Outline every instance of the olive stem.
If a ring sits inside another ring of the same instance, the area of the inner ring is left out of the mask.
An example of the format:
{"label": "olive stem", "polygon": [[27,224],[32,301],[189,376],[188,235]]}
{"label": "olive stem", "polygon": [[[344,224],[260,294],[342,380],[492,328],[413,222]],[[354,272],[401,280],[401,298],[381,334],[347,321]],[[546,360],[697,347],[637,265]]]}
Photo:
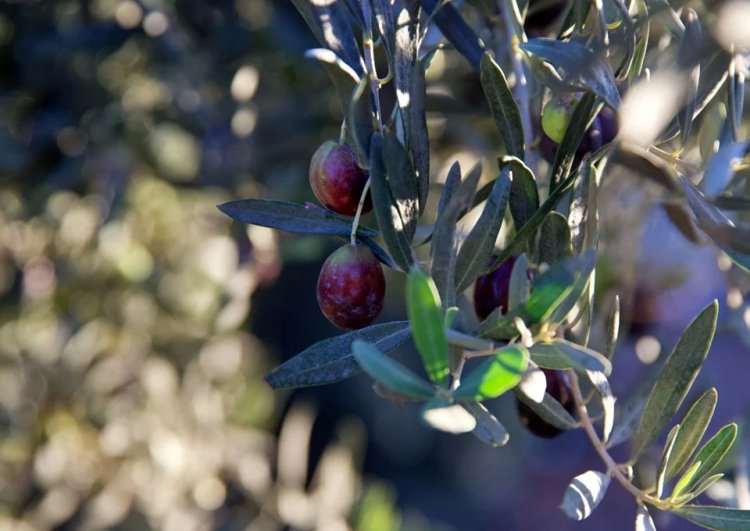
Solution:
{"label": "olive stem", "polygon": [[594,448],[606,466],[608,475],[614,478],[629,492],[640,501],[644,501],[662,510],[669,505],[661,500],[649,495],[635,486],[631,482],[623,473],[620,466],[613,459],[600,439],[593,424],[592,420],[588,413],[586,405],[583,399],[577,375],[573,369],[568,369],[567,371],[571,385],[572,394],[575,402],[580,419],[580,423],[586,433]]}
{"label": "olive stem", "polygon": [[355,216],[352,223],[352,227],[350,237],[350,241],[351,245],[356,245],[356,235],[360,219],[367,193],[369,192],[370,185],[370,181],[369,177],[368,177],[359,200]]}
{"label": "olive stem", "polygon": [[370,4],[370,0],[362,0],[362,7],[365,25],[363,39],[363,45],[365,68],[366,75],[369,76],[370,86],[373,97],[375,108],[376,119],[379,131],[382,133],[383,129],[379,90],[381,82],[387,82],[387,77],[383,80],[379,79],[375,65],[374,46],[372,26],[372,13]]}

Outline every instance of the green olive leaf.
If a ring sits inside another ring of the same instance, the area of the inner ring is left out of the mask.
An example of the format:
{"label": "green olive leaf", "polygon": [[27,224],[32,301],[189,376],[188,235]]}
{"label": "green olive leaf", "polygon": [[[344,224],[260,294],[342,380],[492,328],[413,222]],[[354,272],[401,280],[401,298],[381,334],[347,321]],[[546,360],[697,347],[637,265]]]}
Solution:
{"label": "green olive leaf", "polygon": [[410,271],[407,278],[407,311],[412,328],[413,339],[420,353],[426,371],[431,381],[438,384],[443,383],[449,372],[448,363],[448,345],[439,295],[432,279],[415,266]]}

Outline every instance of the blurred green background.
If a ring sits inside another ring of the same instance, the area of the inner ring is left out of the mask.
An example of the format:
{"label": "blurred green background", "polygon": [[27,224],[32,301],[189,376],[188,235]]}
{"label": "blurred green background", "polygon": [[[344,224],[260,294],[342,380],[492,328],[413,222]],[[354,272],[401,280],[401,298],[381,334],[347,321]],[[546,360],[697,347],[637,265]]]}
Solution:
{"label": "blurred green background", "polygon": [[[520,430],[512,400],[500,400],[494,408],[512,434],[511,445],[491,450],[472,438],[435,433],[419,424],[417,413],[376,397],[366,376],[325,388],[275,393],[261,380],[265,371],[314,342],[337,333],[316,308],[315,283],[320,264],[340,242],[319,237],[294,237],[230,222],[214,205],[241,197],[264,197],[301,202],[314,200],[307,182],[308,159],[322,141],[338,136],[341,115],[324,69],[302,57],[316,43],[290,2],[257,0],[62,0],[0,2],[0,529],[331,530],[383,530],[618,529],[631,526],[632,502],[614,491],[587,524],[568,523],[556,507],[571,476],[597,464],[582,434],[570,433],[553,442],[534,439]],[[716,416],[715,425],[742,414],[750,398],[739,378],[748,367],[746,280],[731,272],[713,248],[695,248],[683,240],[649,198],[657,192],[625,174],[605,183],[601,280],[605,303],[618,291],[625,307],[624,338],[613,383],[616,392],[628,392],[665,343],[670,348],[685,323],[712,297],[720,297],[726,319],[697,391],[721,380],[721,365],[737,364],[739,377],[725,376],[718,390],[727,409]],[[483,157],[491,162],[498,149],[477,77],[453,51],[437,56],[428,75],[433,176],[439,181],[456,158],[466,167]],[[389,293],[382,321],[403,317],[402,278],[388,273]],[[660,529],[689,529],[661,514]]]}

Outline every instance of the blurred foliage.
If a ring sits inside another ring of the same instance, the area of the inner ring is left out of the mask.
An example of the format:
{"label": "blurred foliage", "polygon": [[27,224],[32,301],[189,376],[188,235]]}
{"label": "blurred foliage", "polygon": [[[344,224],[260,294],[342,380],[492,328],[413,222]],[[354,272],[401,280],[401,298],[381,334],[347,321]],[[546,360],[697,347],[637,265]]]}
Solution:
{"label": "blurred foliage", "polygon": [[[352,521],[363,529],[397,529],[398,519],[391,490],[378,482],[369,482],[359,503],[362,430],[356,424],[342,425],[339,439],[330,443],[308,478],[307,443],[315,414],[308,408],[293,408],[281,422],[278,399],[261,379],[270,366],[270,352],[246,330],[253,292],[277,278],[281,266],[275,235],[266,229],[236,227],[214,207],[240,190],[255,195],[269,180],[279,187],[287,177],[260,173],[294,141],[293,123],[278,127],[274,115],[298,112],[284,100],[295,92],[296,64],[280,65],[271,27],[299,24],[295,14],[282,8],[274,15],[270,4],[252,0],[233,2],[92,1],[4,2],[0,6],[0,425],[0,527],[19,529],[283,529],[346,529]],[[263,89],[268,123],[259,124],[258,92]],[[275,62],[287,75],[262,77],[264,66]],[[279,441],[273,432],[282,421]]]}

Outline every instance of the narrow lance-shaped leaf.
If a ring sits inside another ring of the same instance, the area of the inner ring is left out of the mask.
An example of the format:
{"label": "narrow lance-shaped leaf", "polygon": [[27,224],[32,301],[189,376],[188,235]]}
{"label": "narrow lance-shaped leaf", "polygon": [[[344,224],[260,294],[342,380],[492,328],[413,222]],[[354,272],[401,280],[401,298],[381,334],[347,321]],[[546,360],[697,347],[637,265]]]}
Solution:
{"label": "narrow lance-shaped leaf", "polygon": [[666,473],[667,481],[673,477],[682,470],[697,447],[704,434],[713,415],[719,395],[714,387],[704,393],[691,407],[680,422],[681,428],[677,436]]}
{"label": "narrow lance-shaped leaf", "polygon": [[349,143],[352,147],[359,165],[364,168],[368,168],[370,164],[370,144],[373,133],[373,113],[372,96],[370,90],[369,80],[366,75],[355,88],[352,94],[347,111],[346,120],[347,129],[346,130]]}
{"label": "narrow lance-shaped leaf", "polygon": [[384,141],[384,159],[391,191],[401,218],[407,240],[411,242],[415,234],[419,214],[417,181],[410,156],[393,132],[385,132],[383,137]]}
{"label": "narrow lance-shaped leaf", "polygon": [[371,140],[370,167],[370,177],[372,197],[376,216],[379,227],[387,248],[393,259],[404,271],[408,271],[413,263],[412,251],[406,236],[399,212],[395,205],[386,175],[386,171],[383,158],[383,137],[378,133],[374,133]]}
{"label": "narrow lance-shaped leaf", "polygon": [[480,77],[483,90],[489,103],[490,109],[508,154],[523,160],[525,152],[523,129],[519,108],[502,70],[487,52],[481,58]]}
{"label": "narrow lance-shaped leaf", "polygon": [[440,2],[439,0],[422,0],[423,9],[432,16],[435,23],[443,34],[468,61],[474,68],[479,69],[480,60],[485,50],[484,44],[451,3]]}
{"label": "narrow lance-shaped leaf", "polygon": [[481,215],[461,246],[456,263],[456,291],[460,293],[469,287],[480,275],[491,257],[496,239],[502,224],[508,200],[511,182],[507,171],[503,171],[497,179]]}
{"label": "narrow lance-shaped leaf", "polygon": [[557,212],[553,211],[546,216],[540,228],[539,235],[539,263],[545,263],[552,264],[570,256],[572,252],[570,232],[568,221],[563,215]]}
{"label": "narrow lance-shaped leaf", "polygon": [[674,486],[670,499],[675,499],[679,497],[684,494],[687,490],[688,483],[694,478],[701,464],[699,461],[695,461],[688,467],[686,471]]}
{"label": "narrow lance-shaped leaf", "polygon": [[635,460],[650,446],[679,407],[696,377],[707,355],[715,330],[719,304],[715,301],[707,307],[691,322],[667,360],[650,395],[639,426],[633,438],[631,454],[631,459]]}
{"label": "narrow lance-shaped leaf", "polygon": [[443,399],[435,399],[425,404],[422,409],[421,414],[423,421],[432,428],[454,434],[466,433],[475,429],[477,422],[476,418],[460,404],[453,403]]}
{"label": "narrow lance-shaped leaf", "polygon": [[384,388],[414,399],[425,400],[431,399],[434,395],[435,391],[430,384],[420,378],[408,369],[380,352],[373,344],[360,340],[355,340],[352,345],[353,355],[362,369]]}
{"label": "narrow lance-shaped leaf", "polygon": [[[680,130],[681,142],[684,147],[690,135],[695,110],[697,103],[696,99],[699,85],[701,66],[698,64],[690,69],[687,80],[687,100],[688,102],[678,115]],[[678,54],[678,62],[682,62],[683,58],[688,54],[691,47],[695,47],[697,43],[701,41],[701,25],[696,13],[693,9],[687,9],[683,16],[685,25],[685,31],[683,35]]]}
{"label": "narrow lance-shaped leaf", "polygon": [[606,341],[604,354],[608,359],[612,360],[616,347],[619,334],[620,314],[620,302],[619,295],[616,295],[611,309],[608,316],[606,324]]}
{"label": "narrow lance-shaped leaf", "polygon": [[536,343],[530,348],[531,358],[535,363],[544,368],[560,370],[570,368],[581,370],[597,371],[607,374],[611,371],[611,363],[602,355],[590,349],[567,341],[563,339],[556,339],[548,343],[540,342]]}
{"label": "narrow lance-shaped leaf", "polygon": [[704,506],[696,505],[689,505],[681,508],[672,512],[697,525],[710,529],[725,531],[747,531],[750,527],[750,511],[723,507]]}
{"label": "narrow lance-shaped leaf", "polygon": [[596,508],[605,496],[611,478],[607,475],[597,471],[587,471],[573,479],[566,489],[561,505],[561,509],[569,518],[579,521],[588,517]]}
{"label": "narrow lance-shaped leaf", "polygon": [[322,46],[331,50],[340,57],[352,68],[357,75],[361,75],[363,70],[356,39],[343,2],[311,2],[307,0],[292,0],[295,6]]}
{"label": "narrow lance-shaped leaf", "polygon": [[667,437],[657,471],[656,482],[656,496],[660,498],[662,497],[664,486],[666,479],[666,472],[670,461],[677,436],[681,428],[681,424],[676,424],[670,431]]}
{"label": "narrow lance-shaped leaf", "polygon": [[360,367],[352,355],[352,345],[355,340],[359,339],[371,342],[381,351],[389,351],[404,342],[410,335],[409,323],[405,320],[391,323],[373,325],[354,332],[350,332],[317,342],[265,375],[266,381],[274,388],[279,389],[328,384],[350,377],[360,372]]}
{"label": "narrow lance-shaped leaf", "polygon": [[562,140],[558,146],[552,166],[550,184],[550,189],[554,191],[560,183],[568,177],[574,162],[576,152],[583,138],[588,125],[596,114],[598,108],[596,96],[590,92],[583,96],[574,109],[568,126]]}
{"label": "narrow lance-shaped leaf", "polygon": [[498,447],[503,446],[508,442],[509,438],[508,432],[499,420],[481,403],[468,401],[461,404],[463,407],[476,418],[476,426],[471,433],[482,442],[492,447]]}
{"label": "narrow lance-shaped leaf", "polygon": [[563,262],[558,263],[558,267],[566,267],[574,275],[574,281],[570,291],[566,296],[550,315],[548,319],[552,323],[560,323],[564,321],[569,313],[583,296],[592,280],[596,263],[596,249],[590,248],[580,255],[572,257]]}
{"label": "narrow lance-shaped leaf", "polygon": [[706,477],[698,482],[690,491],[675,498],[671,502],[673,506],[678,508],[683,506],[699,496],[720,479],[722,479],[725,475],[721,473],[717,473]]}
{"label": "narrow lance-shaped leaf", "polygon": [[506,168],[510,168],[512,175],[512,186],[511,184],[509,207],[517,231],[525,225],[539,208],[539,195],[536,180],[530,169],[519,159],[515,157],[506,156],[501,159],[500,163],[501,171]]}
{"label": "narrow lance-shaped leaf", "polygon": [[[583,159],[580,166],[579,176],[574,187],[571,201],[570,210],[568,217],[568,222],[570,230],[570,240],[573,253],[580,254],[583,248],[588,223],[590,190],[591,191],[594,169],[587,154]],[[596,215],[595,205],[591,216]],[[597,185],[594,181],[593,186]]]}
{"label": "narrow lance-shaped leaf", "polygon": [[[441,204],[446,197],[444,208],[439,210],[433,234],[431,253],[433,260],[432,275],[441,297],[449,306],[454,304],[455,298],[455,268],[457,255],[455,238],[456,224],[461,215],[469,209],[481,174],[481,165],[477,163],[462,182],[457,182],[460,177],[460,169],[457,163],[450,168]],[[451,193],[450,197],[446,196]]]}
{"label": "narrow lance-shaped leaf", "polygon": [[558,202],[562,199],[573,184],[575,179],[575,174],[569,177],[553,190],[544,202],[539,207],[528,220],[516,233],[514,237],[488,269],[488,272],[497,267],[509,257],[520,252],[525,252],[528,248],[529,244],[535,235],[545,216],[556,207]]}
{"label": "narrow lance-shaped leaf", "polygon": [[732,261],[747,271],[750,271],[750,225],[745,224],[741,225],[736,224],[718,209],[709,203],[691,182],[682,177],[682,183],[685,190],[688,202],[696,219],[697,226],[710,237],[716,245],[720,247]]}
{"label": "narrow lance-shaped leaf", "polygon": [[731,423],[720,429],[701,449],[694,458],[693,463],[700,463],[697,469],[685,486],[684,492],[688,492],[719,465],[731,447],[737,435],[737,424]]}
{"label": "narrow lance-shaped leaf", "polygon": [[535,38],[519,45],[523,50],[541,57],[555,66],[564,70],[562,78],[566,83],[590,90],[604,100],[610,107],[617,109],[620,105],[620,98],[612,72],[604,61],[594,52],[579,42]]}
{"label": "narrow lance-shaped leaf", "polygon": [[432,279],[419,269],[415,267],[409,273],[407,280],[407,310],[412,329],[414,341],[421,355],[425,369],[431,381],[435,383],[442,383],[448,374],[448,347],[439,295]]}
{"label": "narrow lance-shaped leaf", "polygon": [[508,309],[511,310],[522,306],[527,301],[530,294],[530,289],[529,268],[528,259],[524,253],[517,257],[512,269],[509,283],[508,296]]}
{"label": "narrow lance-shaped leaf", "polygon": [[501,350],[496,354],[463,378],[458,388],[454,393],[455,399],[462,399],[483,400],[497,397],[516,386],[520,380],[527,366],[529,358],[529,352],[521,345],[511,345]]}
{"label": "narrow lance-shaped leaf", "polygon": [[418,180],[419,202],[420,215],[424,210],[426,206],[430,182],[430,173],[429,138],[426,117],[426,110],[425,103],[426,97],[425,74],[422,62],[417,62],[413,67],[412,81],[410,92],[410,100],[408,110],[409,119],[407,123],[407,147],[412,154],[414,166]]}
{"label": "narrow lance-shaped leaf", "polygon": [[[257,199],[245,199],[224,203],[218,207],[223,213],[240,222],[272,228],[292,233],[309,234],[321,234],[341,236],[347,236],[351,233],[352,223],[350,219],[338,215],[324,208],[313,205],[309,206],[273,200]],[[374,237],[377,233],[373,230],[359,225],[357,233],[358,237]]]}
{"label": "narrow lance-shaped leaf", "polygon": [[602,415],[602,442],[606,443],[609,438],[613,428],[614,416],[615,399],[608,380],[603,372],[590,370],[585,373],[599,396],[601,401]]}
{"label": "narrow lance-shaped leaf", "polygon": [[635,4],[638,11],[638,19],[640,30],[640,34],[637,40],[636,46],[627,76],[630,85],[640,77],[642,72],[648,46],[650,30],[650,19],[646,0],[636,0]]}
{"label": "narrow lance-shaped leaf", "polygon": [[579,424],[573,416],[553,397],[549,393],[545,393],[542,402],[537,402],[525,395],[519,387],[515,387],[513,391],[517,398],[531,409],[543,420],[549,424],[562,430],[568,430],[578,428]]}

